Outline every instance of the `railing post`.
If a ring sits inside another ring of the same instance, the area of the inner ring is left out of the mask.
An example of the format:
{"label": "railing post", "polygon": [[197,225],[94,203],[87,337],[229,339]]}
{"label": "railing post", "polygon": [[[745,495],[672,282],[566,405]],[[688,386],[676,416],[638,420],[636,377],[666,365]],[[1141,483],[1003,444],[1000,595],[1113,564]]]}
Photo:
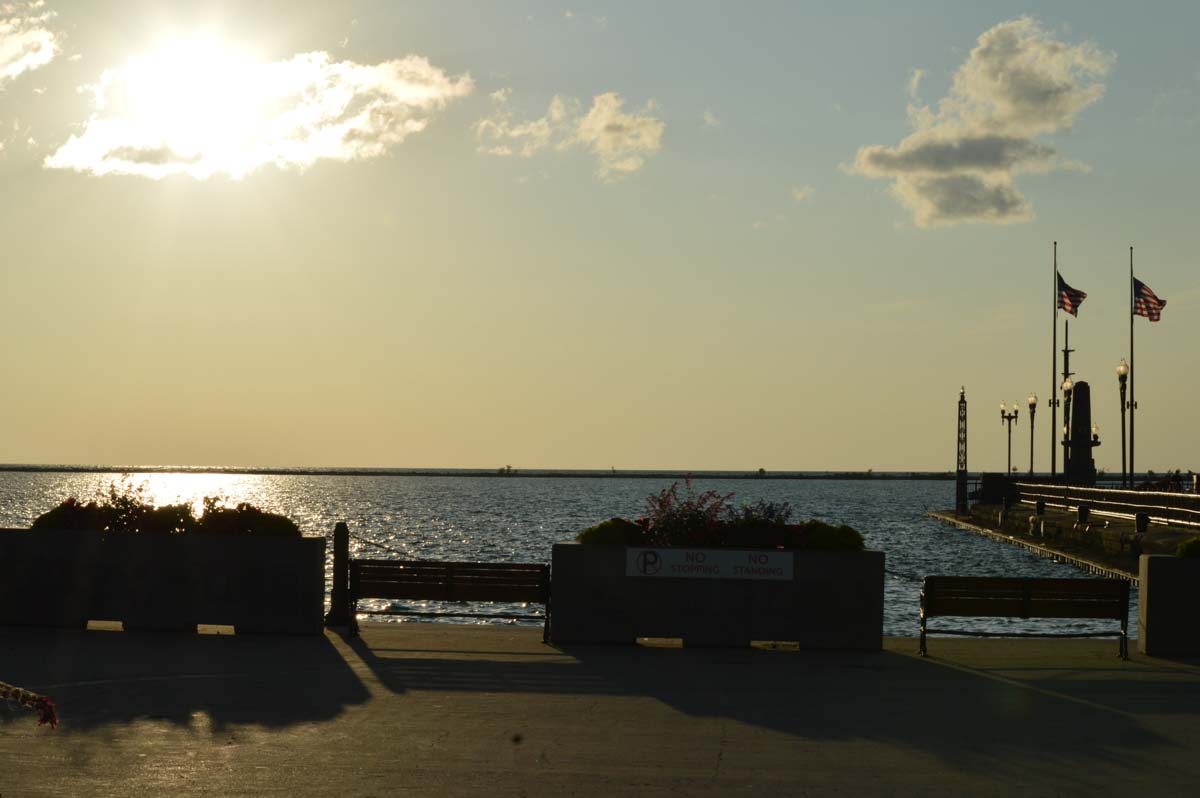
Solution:
{"label": "railing post", "polygon": [[348,525],[344,522],[338,522],[335,527],[333,551],[334,555],[330,610],[325,618],[325,626],[345,626],[349,625],[348,608],[349,548],[349,534]]}

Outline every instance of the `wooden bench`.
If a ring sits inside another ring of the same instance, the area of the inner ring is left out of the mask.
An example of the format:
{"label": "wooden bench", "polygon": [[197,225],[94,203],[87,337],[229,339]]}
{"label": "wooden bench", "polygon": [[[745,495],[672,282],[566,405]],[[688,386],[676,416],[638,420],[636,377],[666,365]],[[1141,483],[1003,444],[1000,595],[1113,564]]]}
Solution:
{"label": "wooden bench", "polygon": [[[926,576],[920,598],[920,655],[927,656],[926,635],[933,632],[975,636],[1010,637],[1119,637],[1119,656],[1128,660],[1128,627],[1129,582],[1122,579],[1088,579]],[[1120,631],[1088,633],[999,633],[927,627],[928,617],[959,616],[1077,619],[1112,619],[1120,622]]]}
{"label": "wooden bench", "polygon": [[[533,563],[501,563],[352,559],[349,563],[349,624],[351,637],[359,634],[356,616],[358,600],[366,598],[401,600],[428,600],[450,602],[483,602],[540,603],[545,606],[543,640],[547,640],[550,618],[549,585],[549,565]],[[371,614],[440,617],[461,617],[507,619],[528,619],[541,617],[530,613],[427,611],[389,609],[371,610]]]}

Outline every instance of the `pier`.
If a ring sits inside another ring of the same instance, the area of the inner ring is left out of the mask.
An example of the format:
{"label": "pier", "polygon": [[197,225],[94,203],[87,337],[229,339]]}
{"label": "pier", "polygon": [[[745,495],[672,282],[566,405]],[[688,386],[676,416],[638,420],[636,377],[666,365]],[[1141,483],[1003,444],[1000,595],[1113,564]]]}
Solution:
{"label": "pier", "polygon": [[1137,573],[1129,569],[1115,567],[1092,558],[1065,551],[1059,548],[1042,544],[1020,536],[988,527],[975,522],[958,517],[952,512],[929,511],[928,516],[942,522],[996,541],[1018,546],[1041,557],[1072,565],[1092,575],[1109,578],[1127,579],[1136,587],[1138,583]]}

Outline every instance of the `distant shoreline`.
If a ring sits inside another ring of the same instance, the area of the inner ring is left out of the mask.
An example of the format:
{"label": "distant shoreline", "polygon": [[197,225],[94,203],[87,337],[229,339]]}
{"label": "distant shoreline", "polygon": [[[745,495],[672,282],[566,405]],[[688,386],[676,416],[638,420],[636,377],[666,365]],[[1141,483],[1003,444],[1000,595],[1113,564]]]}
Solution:
{"label": "distant shoreline", "polygon": [[873,471],[823,472],[692,471],[532,469],[528,470],[440,469],[330,468],[208,467],[168,466],[115,466],[0,464],[0,473],[193,474],[219,474],[267,476],[436,477],[482,477],[508,479],[523,478],[584,478],[682,480],[690,476],[694,479],[787,480],[954,480],[952,472],[877,472]]}

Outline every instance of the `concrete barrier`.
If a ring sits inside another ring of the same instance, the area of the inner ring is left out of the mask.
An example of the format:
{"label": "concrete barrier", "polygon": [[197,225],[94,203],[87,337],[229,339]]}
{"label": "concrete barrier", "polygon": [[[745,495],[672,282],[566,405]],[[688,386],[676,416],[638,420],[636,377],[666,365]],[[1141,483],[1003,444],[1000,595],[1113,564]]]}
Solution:
{"label": "concrete barrier", "polygon": [[616,545],[555,544],[552,555],[550,637],[553,642],[632,643],[639,637],[681,638],[685,645],[741,646],[754,641],[794,641],[803,648],[824,649],[879,650],[882,646],[884,554],[878,551],[679,550],[717,553],[726,558],[772,556],[773,563],[784,557],[791,570],[790,578],[659,577],[630,574],[630,552],[654,550]]}
{"label": "concrete barrier", "polygon": [[82,627],[90,620],[121,621],[128,630],[194,630],[197,624],[233,625],[237,632],[321,634],[324,597],[325,538],[239,537],[231,536],[110,534],[74,531],[0,530],[0,624]]}
{"label": "concrete barrier", "polygon": [[1200,656],[1200,558],[1184,558],[1167,555],[1141,555],[1139,559],[1139,588],[1138,651],[1151,656],[1174,656],[1191,657]]}

